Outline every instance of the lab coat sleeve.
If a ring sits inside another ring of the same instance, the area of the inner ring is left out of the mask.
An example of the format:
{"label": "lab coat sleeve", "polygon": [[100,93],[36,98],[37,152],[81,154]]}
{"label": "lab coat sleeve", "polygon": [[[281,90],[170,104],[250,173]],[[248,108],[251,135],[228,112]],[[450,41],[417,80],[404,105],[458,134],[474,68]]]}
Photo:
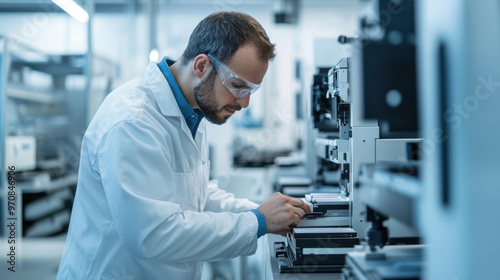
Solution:
{"label": "lab coat sleeve", "polygon": [[160,132],[148,122],[135,119],[118,123],[107,132],[100,142],[94,167],[95,171],[100,173],[113,221],[110,227],[116,227],[120,238],[117,242],[121,242],[140,259],[152,259],[173,262],[187,262],[210,261],[256,253],[258,221],[252,212],[228,213],[200,212],[184,210],[175,201],[175,188],[171,187],[174,182],[174,173],[171,166],[172,155],[168,153],[169,138]]}
{"label": "lab coat sleeve", "polygon": [[219,188],[216,180],[209,181],[208,190],[207,201],[205,205],[205,211],[222,212],[232,212],[237,213],[250,210],[251,209],[256,209],[259,205],[247,199],[235,198],[234,194],[225,191]]}

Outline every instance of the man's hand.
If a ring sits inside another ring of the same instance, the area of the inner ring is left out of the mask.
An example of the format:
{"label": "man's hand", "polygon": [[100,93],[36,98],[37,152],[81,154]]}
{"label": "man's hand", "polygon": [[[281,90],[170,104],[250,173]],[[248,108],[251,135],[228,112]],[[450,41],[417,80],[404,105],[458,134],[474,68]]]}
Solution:
{"label": "man's hand", "polygon": [[310,214],[311,212],[308,204],[301,199],[284,195],[278,192],[269,197],[268,199],[257,208],[265,217],[267,226],[267,233],[272,233],[285,235],[288,230],[288,226],[293,225],[297,225],[305,214]]}

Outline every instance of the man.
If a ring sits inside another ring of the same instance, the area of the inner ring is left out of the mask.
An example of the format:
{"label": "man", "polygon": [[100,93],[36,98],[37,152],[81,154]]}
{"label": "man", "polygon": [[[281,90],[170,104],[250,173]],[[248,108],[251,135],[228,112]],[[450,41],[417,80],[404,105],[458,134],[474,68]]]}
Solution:
{"label": "man", "polygon": [[274,48],[260,24],[249,15],[231,12],[220,12],[211,15],[200,22],[193,32],[181,59],[168,68],[165,59],[157,64],[151,63],[143,76],[134,79],[110,93],[94,117],[83,139],[78,184],[67,240],[57,279],[200,279],[202,261],[212,261],[255,253],[258,238],[266,233],[283,233],[289,225],[297,224],[309,209],[303,201],[276,193],[260,206],[245,199],[238,199],[218,188],[216,184],[208,181],[209,175],[208,147],[204,119],[221,125],[234,113],[248,106],[251,94],[259,87],[267,70],[269,61],[274,57]]}

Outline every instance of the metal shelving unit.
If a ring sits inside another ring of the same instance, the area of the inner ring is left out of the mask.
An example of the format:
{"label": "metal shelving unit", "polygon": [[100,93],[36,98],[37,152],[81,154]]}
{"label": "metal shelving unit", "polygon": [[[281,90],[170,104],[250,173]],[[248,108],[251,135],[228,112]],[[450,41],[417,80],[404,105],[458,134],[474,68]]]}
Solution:
{"label": "metal shelving unit", "polygon": [[[97,101],[111,91],[112,82],[117,73],[115,64],[92,54],[66,54],[56,55],[43,53],[0,35],[0,163],[1,197],[6,198],[7,185],[5,172],[8,165],[16,164],[16,187],[18,219],[22,226],[18,235],[29,236],[47,236],[64,232],[69,224],[69,217],[76,188],[81,140],[93,113],[89,111],[89,101],[97,95]],[[46,213],[40,217],[31,215],[27,220],[23,213],[38,213]],[[29,139],[34,149],[22,150],[29,145],[20,142]],[[102,83],[93,83],[94,78],[99,78]],[[8,220],[5,214],[0,225]],[[52,205],[45,210],[45,205]],[[31,164],[24,164],[27,160]],[[3,211],[5,206],[1,205]]]}
{"label": "metal shelving unit", "polygon": [[51,95],[48,93],[34,92],[24,89],[20,89],[12,87],[8,87],[5,89],[5,93],[8,98],[14,98],[32,102],[34,102],[46,104],[52,104],[55,102],[55,98]]}
{"label": "metal shelving unit", "polygon": [[[0,174],[0,206],[2,210],[0,213],[2,213],[0,223],[0,236],[4,236],[3,232],[6,228],[4,223],[6,220],[7,215],[5,209],[5,205],[6,199],[5,192],[7,184],[7,181],[5,169],[6,164],[5,161],[5,122],[4,118],[0,118],[0,168],[2,168]],[[4,73],[5,73],[4,54],[6,47],[5,38],[0,35],[0,111],[3,115],[5,111],[5,101],[6,97],[4,91],[4,87],[6,79]]]}

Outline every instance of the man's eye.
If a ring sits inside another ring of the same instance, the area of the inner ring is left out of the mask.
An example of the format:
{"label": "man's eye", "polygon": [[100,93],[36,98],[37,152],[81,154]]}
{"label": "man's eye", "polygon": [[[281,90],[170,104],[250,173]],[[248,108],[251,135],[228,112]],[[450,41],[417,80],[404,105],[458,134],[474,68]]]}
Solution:
{"label": "man's eye", "polygon": [[239,84],[233,82],[231,85],[233,88],[239,89],[246,88],[245,85]]}

